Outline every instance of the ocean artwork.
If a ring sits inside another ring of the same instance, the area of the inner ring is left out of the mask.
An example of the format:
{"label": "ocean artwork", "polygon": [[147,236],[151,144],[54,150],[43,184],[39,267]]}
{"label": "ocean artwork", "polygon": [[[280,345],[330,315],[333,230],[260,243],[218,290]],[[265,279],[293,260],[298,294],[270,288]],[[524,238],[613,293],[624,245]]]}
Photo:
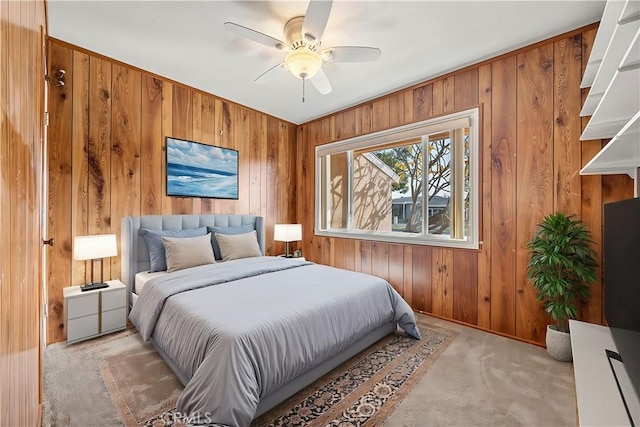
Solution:
{"label": "ocean artwork", "polygon": [[167,196],[197,197],[227,199],[238,199],[238,151],[230,149],[167,137],[166,142],[167,170]]}

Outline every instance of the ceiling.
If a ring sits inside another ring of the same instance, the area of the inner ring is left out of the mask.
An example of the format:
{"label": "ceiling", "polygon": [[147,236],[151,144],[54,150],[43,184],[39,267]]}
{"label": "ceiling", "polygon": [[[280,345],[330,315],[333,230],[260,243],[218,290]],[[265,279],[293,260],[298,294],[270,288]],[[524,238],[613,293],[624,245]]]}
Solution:
{"label": "ceiling", "polygon": [[468,65],[597,21],[602,17],[604,1],[352,1],[335,1],[322,40],[323,47],[351,45],[373,46],[382,49],[381,59],[371,63],[324,63],[323,68],[334,89],[329,95],[320,95],[311,85],[307,85],[306,102],[302,103],[302,81],[283,70],[265,83],[257,84],[253,81],[265,71],[283,61],[286,53],[240,37],[224,29],[223,22],[231,21],[283,40],[284,22],[295,16],[304,15],[308,1],[73,1],[48,0],[48,35],[297,124],[305,122]]}

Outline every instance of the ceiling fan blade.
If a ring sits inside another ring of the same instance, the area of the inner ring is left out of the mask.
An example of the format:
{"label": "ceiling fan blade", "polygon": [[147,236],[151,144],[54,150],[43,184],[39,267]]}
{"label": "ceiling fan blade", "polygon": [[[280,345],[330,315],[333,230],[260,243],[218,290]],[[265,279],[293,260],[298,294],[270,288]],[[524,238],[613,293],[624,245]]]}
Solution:
{"label": "ceiling fan blade", "polygon": [[277,39],[265,34],[249,28],[245,27],[241,25],[230,22],[225,22],[224,27],[229,31],[236,34],[254,41],[259,43],[270,47],[274,47],[281,50],[285,50],[288,46],[283,42]]}
{"label": "ceiling fan blade", "polygon": [[311,0],[308,6],[302,28],[302,35],[305,40],[312,43],[320,40],[322,36],[328,21],[332,6],[333,1],[317,0]]}
{"label": "ceiling fan blade", "polygon": [[280,63],[266,71],[254,80],[254,82],[260,84],[260,83],[264,83],[270,80],[271,77],[275,74],[277,74],[273,71],[280,69],[285,70],[285,63]]}
{"label": "ceiling fan blade", "polygon": [[318,91],[320,94],[325,95],[331,92],[332,88],[330,83],[326,75],[322,69],[319,69],[315,76],[309,80]]}
{"label": "ceiling fan blade", "polygon": [[336,46],[338,47],[333,47],[323,50],[322,56],[326,61],[347,63],[350,62],[368,62],[377,60],[381,55],[381,50],[377,48],[358,46]]}

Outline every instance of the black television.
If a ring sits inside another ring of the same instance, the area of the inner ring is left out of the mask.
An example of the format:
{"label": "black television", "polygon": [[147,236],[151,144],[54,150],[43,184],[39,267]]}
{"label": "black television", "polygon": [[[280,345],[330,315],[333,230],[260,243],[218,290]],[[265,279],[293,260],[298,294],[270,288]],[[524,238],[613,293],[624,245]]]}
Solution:
{"label": "black television", "polygon": [[[621,361],[635,391],[635,399],[640,395],[640,208],[640,199],[636,198],[604,205],[604,293],[605,317],[611,332]],[[629,412],[628,399],[632,390],[625,391],[621,387],[621,393]],[[615,379],[620,387],[619,379]]]}

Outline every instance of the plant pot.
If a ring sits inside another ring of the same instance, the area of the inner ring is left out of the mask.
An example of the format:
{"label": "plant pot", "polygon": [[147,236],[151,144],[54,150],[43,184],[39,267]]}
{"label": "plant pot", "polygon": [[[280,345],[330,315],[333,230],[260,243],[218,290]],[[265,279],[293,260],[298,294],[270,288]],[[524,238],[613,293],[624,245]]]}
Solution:
{"label": "plant pot", "polygon": [[558,331],[554,325],[547,325],[546,340],[546,347],[549,354],[555,359],[559,361],[568,362],[572,361],[572,352],[570,334],[566,332]]}

